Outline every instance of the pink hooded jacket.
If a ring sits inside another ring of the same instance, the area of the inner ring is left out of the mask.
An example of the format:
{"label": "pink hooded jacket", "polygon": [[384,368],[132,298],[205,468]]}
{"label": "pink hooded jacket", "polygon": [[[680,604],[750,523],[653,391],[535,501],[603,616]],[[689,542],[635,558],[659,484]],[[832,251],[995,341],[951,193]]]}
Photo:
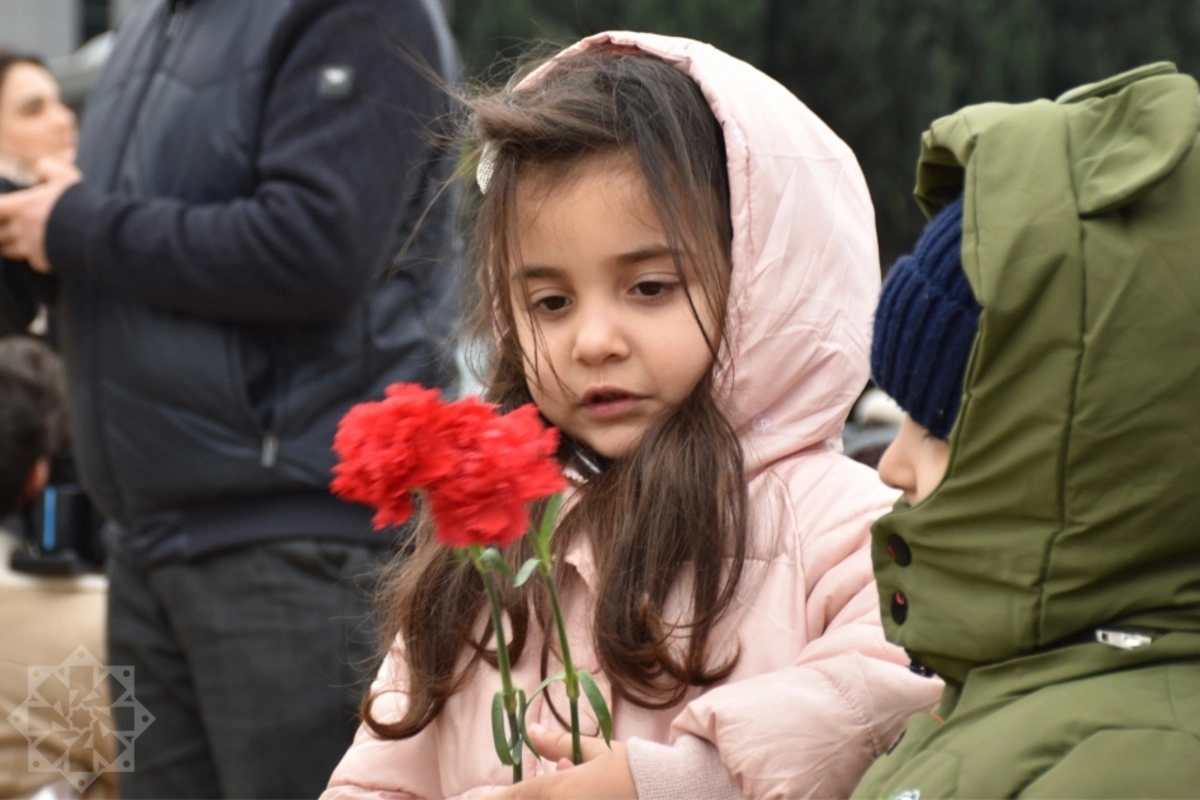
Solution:
{"label": "pink hooded jacket", "polygon": [[[725,133],[734,231],[729,370],[721,384],[746,454],[753,532],[739,597],[713,635],[716,658],[740,646],[740,660],[726,682],[706,690],[694,689],[677,707],[650,711],[611,695],[587,636],[595,573],[587,541],[574,542],[566,558],[582,578],[562,600],[574,631],[571,647],[577,665],[595,674],[613,713],[615,739],[631,742],[630,761],[640,795],[707,797],[736,790],[753,797],[831,797],[848,796],[867,767],[890,743],[909,714],[935,705],[941,684],[910,674],[904,654],[883,639],[868,547],[868,525],[890,508],[896,496],[871,471],[841,455],[840,429],[867,377],[871,317],[880,284],[872,204],[853,152],[792,94],[756,69],[703,43],[655,35],[613,32],[589,37],[566,52],[606,42],[635,46],[678,67],[700,85]],[[493,751],[490,716],[492,697],[500,683],[495,671],[481,664],[471,684],[448,702],[439,718],[410,740],[381,741],[364,726],[335,772],[323,798],[477,797],[512,779]],[[394,654],[383,666],[375,686],[398,689],[375,702],[376,715],[398,718],[405,704],[403,659]],[[525,656],[514,668],[514,683],[531,693],[541,680],[537,657]],[[533,702],[528,720],[562,729],[542,696]],[[525,751],[527,777],[555,768]],[[589,706],[581,702],[585,731],[597,731]],[[525,654],[540,654],[541,641],[532,631]],[[567,706],[559,683],[551,695],[560,712]]]}

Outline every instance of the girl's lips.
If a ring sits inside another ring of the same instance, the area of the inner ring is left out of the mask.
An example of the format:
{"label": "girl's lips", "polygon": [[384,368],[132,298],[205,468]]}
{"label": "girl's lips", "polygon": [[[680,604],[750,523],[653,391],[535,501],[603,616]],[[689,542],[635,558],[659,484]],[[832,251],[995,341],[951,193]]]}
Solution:
{"label": "girl's lips", "polygon": [[633,411],[642,402],[643,398],[632,395],[598,395],[597,397],[585,403],[583,407],[587,414],[598,419],[608,419],[625,415]]}

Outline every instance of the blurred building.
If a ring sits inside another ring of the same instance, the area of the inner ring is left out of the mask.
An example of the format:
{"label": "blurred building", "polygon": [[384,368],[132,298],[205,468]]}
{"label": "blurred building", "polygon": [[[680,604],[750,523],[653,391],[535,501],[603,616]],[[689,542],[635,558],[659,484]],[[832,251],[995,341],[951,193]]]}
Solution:
{"label": "blurred building", "polygon": [[78,111],[82,106],[86,93],[108,54],[108,33],[139,0],[0,0],[0,47],[36,54],[45,58],[62,85],[64,100]]}
{"label": "blurred building", "polygon": [[38,54],[49,59],[64,56],[74,51],[82,44],[112,27],[138,0],[0,0],[0,46]]}

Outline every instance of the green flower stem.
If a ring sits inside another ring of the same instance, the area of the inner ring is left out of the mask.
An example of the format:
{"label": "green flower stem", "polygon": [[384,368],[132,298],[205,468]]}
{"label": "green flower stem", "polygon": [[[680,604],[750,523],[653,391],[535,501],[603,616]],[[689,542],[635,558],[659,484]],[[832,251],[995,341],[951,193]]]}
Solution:
{"label": "green flower stem", "polygon": [[509,722],[509,730],[513,734],[509,741],[516,743],[513,752],[513,783],[520,783],[523,775],[521,752],[522,745],[519,736],[520,729],[517,714],[517,706],[516,691],[512,682],[510,660],[503,626],[499,599],[491,569],[480,561],[482,550],[479,545],[471,545],[470,550],[471,559],[482,576],[488,596],[497,648],[497,664],[502,683],[503,703]]}
{"label": "green flower stem", "polygon": [[543,552],[538,555],[540,559],[539,569],[545,580],[549,593],[559,635],[565,678],[565,686],[569,704],[571,724],[572,748],[572,762],[577,765],[583,763],[578,706],[578,701],[580,693],[579,680],[572,662],[566,627],[556,589],[552,578],[549,552]]}

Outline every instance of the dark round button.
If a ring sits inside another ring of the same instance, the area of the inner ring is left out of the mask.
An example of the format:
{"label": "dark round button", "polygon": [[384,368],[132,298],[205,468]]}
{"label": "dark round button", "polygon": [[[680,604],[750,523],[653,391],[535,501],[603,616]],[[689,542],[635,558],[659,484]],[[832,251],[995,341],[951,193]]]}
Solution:
{"label": "dark round button", "polygon": [[907,600],[905,596],[902,592],[897,591],[892,598],[891,607],[891,615],[896,624],[903,624],[906,619],[908,611]]}
{"label": "dark round button", "polygon": [[911,562],[912,558],[911,551],[903,538],[896,534],[890,534],[887,541],[886,549],[892,561],[902,567],[908,566]]}

